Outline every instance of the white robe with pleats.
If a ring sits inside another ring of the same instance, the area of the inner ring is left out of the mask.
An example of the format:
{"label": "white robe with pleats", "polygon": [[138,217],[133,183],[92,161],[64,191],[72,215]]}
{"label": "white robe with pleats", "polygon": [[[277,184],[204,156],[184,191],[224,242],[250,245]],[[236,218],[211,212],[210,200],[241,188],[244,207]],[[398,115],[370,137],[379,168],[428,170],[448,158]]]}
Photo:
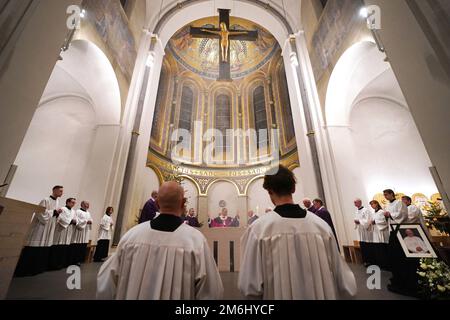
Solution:
{"label": "white robe with pleats", "polygon": [[88,211],[84,211],[80,209],[79,208],[76,212],[77,222],[73,235],[72,243],[79,244],[85,244],[89,243],[90,237],[91,228],[91,224],[88,224],[89,220],[92,224],[92,219],[91,215]]}
{"label": "white robe with pleats", "polygon": [[38,205],[46,208],[44,212],[40,213],[35,213],[33,216],[26,244],[26,246],[33,247],[48,247],[52,245],[53,236],[54,228],[54,224],[52,224],[52,220],[57,218],[53,218],[54,211],[60,209],[59,203],[59,199],[55,200],[49,197],[42,200]]}
{"label": "white robe with pleats", "polygon": [[115,254],[104,263],[99,272],[97,283],[97,299],[120,300],[204,300],[221,299],[223,294],[223,285],[217,268],[205,238],[201,232],[183,223],[175,232],[163,232],[152,229],[150,223],[144,223],[135,227],[125,234],[121,240]]}
{"label": "white robe with pleats", "polygon": [[75,226],[70,223],[78,218],[76,218],[76,213],[74,209],[69,209],[63,206],[61,214],[57,217],[57,223],[54,232],[53,245],[70,245],[72,241],[73,234]]}
{"label": "white robe with pleats", "polygon": [[341,293],[352,296],[356,294],[357,288],[355,278],[352,272],[341,256],[336,245],[336,240],[331,229],[327,223],[312,213],[307,213],[306,217],[302,219],[283,218],[275,212],[271,212],[254,222],[247,230],[241,240],[241,266],[238,285],[241,292],[247,297],[258,297],[268,300],[311,300],[338,299]]}

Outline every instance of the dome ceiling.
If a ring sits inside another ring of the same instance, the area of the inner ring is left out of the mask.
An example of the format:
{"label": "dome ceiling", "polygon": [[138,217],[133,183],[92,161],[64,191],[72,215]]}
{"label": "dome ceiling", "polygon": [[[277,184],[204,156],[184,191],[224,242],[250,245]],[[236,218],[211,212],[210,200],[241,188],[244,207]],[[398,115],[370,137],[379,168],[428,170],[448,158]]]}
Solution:
{"label": "dome ceiling", "polygon": [[[217,28],[218,22],[218,17],[210,17],[198,20],[184,27],[176,33],[168,43],[168,48],[178,62],[186,68],[195,73],[205,78],[212,79],[218,78],[219,74],[219,39],[195,39],[190,36],[190,27],[212,27]],[[231,68],[232,78],[236,79],[244,77],[252,73],[260,68],[270,61],[279,48],[277,41],[268,31],[253,22],[244,19],[231,17],[230,24],[230,30],[258,30],[258,39],[256,42],[240,41],[231,41],[230,47],[231,55]]]}

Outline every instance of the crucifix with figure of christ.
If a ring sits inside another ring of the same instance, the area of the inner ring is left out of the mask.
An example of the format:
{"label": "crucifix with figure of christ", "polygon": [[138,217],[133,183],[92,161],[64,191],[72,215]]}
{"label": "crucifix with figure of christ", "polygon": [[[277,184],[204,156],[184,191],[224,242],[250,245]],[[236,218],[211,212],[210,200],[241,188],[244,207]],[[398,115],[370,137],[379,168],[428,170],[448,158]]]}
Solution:
{"label": "crucifix with figure of christ", "polygon": [[230,47],[230,41],[256,41],[258,37],[258,31],[236,30],[230,30],[230,9],[218,9],[220,18],[219,24],[219,28],[205,28],[190,27],[190,35],[194,38],[200,38],[219,39],[220,43],[219,76],[218,81],[231,81]]}

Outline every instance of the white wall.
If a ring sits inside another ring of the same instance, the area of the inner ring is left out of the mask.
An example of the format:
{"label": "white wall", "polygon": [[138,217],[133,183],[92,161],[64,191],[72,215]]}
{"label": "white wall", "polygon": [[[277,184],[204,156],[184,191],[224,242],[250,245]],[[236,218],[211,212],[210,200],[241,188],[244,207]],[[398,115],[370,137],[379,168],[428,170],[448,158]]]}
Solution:
{"label": "white wall", "polygon": [[143,177],[143,185],[141,190],[140,191],[140,209],[142,209],[145,204],[151,197],[151,193],[154,191],[158,191],[158,190],[160,186],[159,180],[154,170],[148,167],[147,166],[143,172],[142,171]]}
{"label": "white wall", "polygon": [[65,197],[78,197],[81,184],[89,157],[90,149],[93,138],[95,113],[92,108],[84,99],[65,97],[48,102],[38,109],[32,121],[15,162],[18,168],[8,193],[8,197],[32,203],[38,203],[42,198],[51,194],[52,187],[57,184],[65,186]]}
{"label": "white wall", "polygon": [[430,161],[411,115],[408,110],[394,102],[384,99],[374,98],[362,101],[355,106],[351,115],[351,125],[353,129],[353,135],[356,157],[356,162],[359,166],[365,189],[364,195],[370,200],[376,194],[387,188],[393,188],[397,191],[410,195],[419,192],[429,195],[438,192],[428,169],[431,165]]}
{"label": "white wall", "polygon": [[182,187],[184,188],[185,192],[185,196],[187,199],[187,206],[186,204],[187,210],[188,210],[193,207],[197,215],[198,213],[198,190],[194,183],[188,179],[184,179],[182,183]]}
{"label": "white wall", "polygon": [[271,201],[267,191],[263,189],[263,184],[264,180],[262,178],[256,180],[252,182],[248,189],[248,211],[253,210],[256,214],[260,216],[264,214],[267,207],[272,209],[275,207]]}
{"label": "white wall", "polygon": [[[223,210],[219,207],[219,203],[222,199],[226,201],[229,216],[234,217],[239,209],[237,205],[238,201],[238,193],[236,187],[232,183],[225,181],[218,181],[211,186],[208,191],[208,214],[213,217],[217,217],[221,210]],[[245,212],[239,212],[241,217],[247,213]]]}

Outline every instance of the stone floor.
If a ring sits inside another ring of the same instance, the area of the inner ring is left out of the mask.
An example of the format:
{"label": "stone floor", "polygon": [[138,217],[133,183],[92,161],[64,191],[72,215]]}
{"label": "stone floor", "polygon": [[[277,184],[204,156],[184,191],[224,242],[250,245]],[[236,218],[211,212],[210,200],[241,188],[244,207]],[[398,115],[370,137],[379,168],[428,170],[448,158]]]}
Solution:
{"label": "stone floor", "polygon": [[[26,278],[17,278],[12,281],[8,295],[8,299],[13,300],[50,300],[54,299],[61,300],[91,300],[95,299],[96,287],[96,277],[100,264],[93,264],[82,265],[81,290],[68,290],[66,283],[69,276],[65,271],[48,272],[34,277]],[[358,286],[358,295],[352,299],[359,300],[409,300],[410,298],[391,293],[385,289],[391,274],[382,271],[382,290],[369,290],[366,285],[368,276],[362,266],[354,265],[350,265],[353,271],[357,280]],[[223,273],[221,274],[225,289],[224,298],[227,300],[241,300],[243,298],[237,289],[237,285],[238,273]]]}

